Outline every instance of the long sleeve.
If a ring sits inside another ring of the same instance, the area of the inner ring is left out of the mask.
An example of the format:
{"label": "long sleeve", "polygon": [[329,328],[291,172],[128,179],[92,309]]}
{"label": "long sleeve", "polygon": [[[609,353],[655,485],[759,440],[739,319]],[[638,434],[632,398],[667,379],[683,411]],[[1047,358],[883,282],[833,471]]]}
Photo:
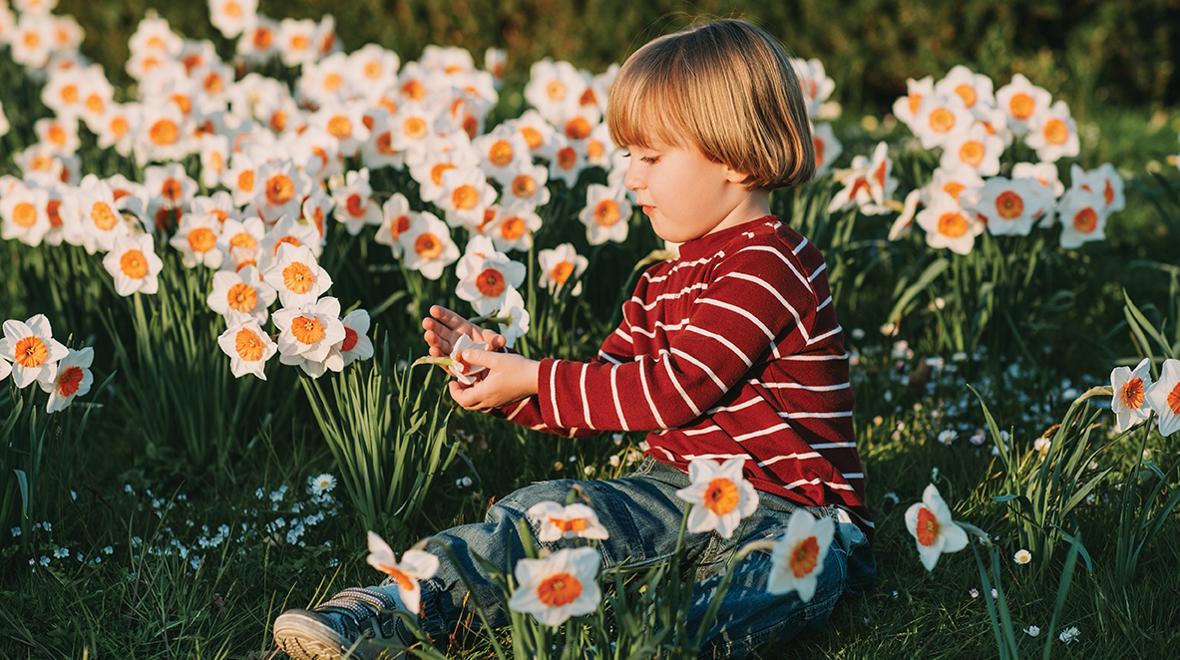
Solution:
{"label": "long sleeve", "polygon": [[[769,245],[752,245],[738,250],[718,263],[704,291],[693,301],[686,326],[672,336],[667,349],[618,364],[609,361],[579,362],[546,358],[540,362],[537,402],[541,421],[546,427],[609,430],[651,430],[677,428],[700,416],[743,379],[749,379],[752,366],[769,350],[775,359],[797,352],[814,340],[808,335],[817,315],[818,301],[806,271],[794,252]],[[639,306],[632,320],[638,329],[641,314],[658,314],[634,299],[630,304]],[[798,383],[800,389],[814,389],[806,383]],[[657,297],[650,308],[663,302]]]}
{"label": "long sleeve", "polygon": [[[580,437],[599,434],[601,430],[587,428],[563,427],[547,424],[543,417],[537,394],[490,411],[493,416],[521,425],[540,432],[571,437]],[[625,315],[617,328],[605,338],[596,356],[591,362],[598,364],[621,364],[632,359],[634,352],[634,341],[631,335],[631,327]]]}

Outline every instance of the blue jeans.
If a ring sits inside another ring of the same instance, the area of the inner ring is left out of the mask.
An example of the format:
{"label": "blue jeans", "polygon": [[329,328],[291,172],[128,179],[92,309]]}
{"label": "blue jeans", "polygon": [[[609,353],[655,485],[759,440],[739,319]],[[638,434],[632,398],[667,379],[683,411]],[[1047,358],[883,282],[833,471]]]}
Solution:
{"label": "blue jeans", "polygon": [[[532,483],[495,503],[487,513],[485,522],[455,526],[433,536],[448,545],[462,566],[456,567],[437,546],[427,547],[441,559],[437,576],[423,583],[421,628],[435,639],[446,638],[461,619],[472,615],[463,613],[464,601],[472,599],[482,607],[494,627],[508,622],[500,589],[489,580],[471,554],[478,554],[510,574],[516,561],[524,555],[516,524],[533,504],[547,500],[563,502],[572,487],[580,488],[611,536],[600,545],[603,568],[624,563],[637,568],[663,561],[673,554],[682,516],[689,505],[676,496],[674,491],[689,484],[687,473],[646,457],[634,474],[615,480],[556,480]],[[865,534],[834,507],[815,507],[808,509],[817,516],[829,516],[836,520],[835,535],[811,602],[803,603],[795,592],[774,596],[765,591],[770,565],[770,553],[754,552],[739,564],[706,641],[706,653],[727,657],[741,657],[764,647],[768,650],[800,633],[822,627],[843,594],[858,594],[873,586],[876,566]],[[686,534],[685,547],[695,583],[693,601],[688,614],[688,631],[695,631],[720,580],[730,553],[754,539],[776,539],[786,528],[788,517],[799,506],[783,498],[759,492],[760,502],[755,514],[743,520],[729,541],[716,534]],[[458,571],[462,570],[474,588],[470,595]],[[545,547],[559,548],[560,541]]]}

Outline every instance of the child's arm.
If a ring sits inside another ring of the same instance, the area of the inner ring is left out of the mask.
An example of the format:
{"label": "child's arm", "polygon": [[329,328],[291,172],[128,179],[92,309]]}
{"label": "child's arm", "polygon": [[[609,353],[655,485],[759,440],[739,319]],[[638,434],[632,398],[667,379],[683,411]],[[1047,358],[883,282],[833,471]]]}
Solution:
{"label": "child's arm", "polygon": [[[695,301],[688,325],[671,339],[669,350],[619,364],[543,359],[538,366],[538,394],[535,398],[541,422],[549,427],[606,430],[653,430],[680,427],[698,417],[741,381],[751,378],[751,368],[768,350],[777,358],[789,356],[839,333],[826,289],[822,306],[810,276],[815,270],[805,268],[799,258],[788,249],[752,246],[735,252],[718,265],[706,292]],[[845,383],[775,383],[771,386],[804,390],[817,396],[849,386]]]}

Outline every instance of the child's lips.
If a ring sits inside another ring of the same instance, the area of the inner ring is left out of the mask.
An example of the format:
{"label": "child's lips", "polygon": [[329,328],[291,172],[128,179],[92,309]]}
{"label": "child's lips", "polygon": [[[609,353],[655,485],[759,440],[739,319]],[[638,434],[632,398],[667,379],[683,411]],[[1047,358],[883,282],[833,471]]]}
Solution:
{"label": "child's lips", "polygon": [[651,215],[655,207],[650,205],[642,205],[641,209],[646,215]]}

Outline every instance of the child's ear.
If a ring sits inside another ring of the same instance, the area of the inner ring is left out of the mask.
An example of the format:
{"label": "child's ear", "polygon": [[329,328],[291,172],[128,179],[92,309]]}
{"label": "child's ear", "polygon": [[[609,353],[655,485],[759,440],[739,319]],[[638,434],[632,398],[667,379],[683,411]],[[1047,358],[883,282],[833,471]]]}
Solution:
{"label": "child's ear", "polygon": [[735,170],[728,165],[723,165],[726,180],[731,183],[737,183],[739,184],[743,183],[749,179],[749,174]]}

